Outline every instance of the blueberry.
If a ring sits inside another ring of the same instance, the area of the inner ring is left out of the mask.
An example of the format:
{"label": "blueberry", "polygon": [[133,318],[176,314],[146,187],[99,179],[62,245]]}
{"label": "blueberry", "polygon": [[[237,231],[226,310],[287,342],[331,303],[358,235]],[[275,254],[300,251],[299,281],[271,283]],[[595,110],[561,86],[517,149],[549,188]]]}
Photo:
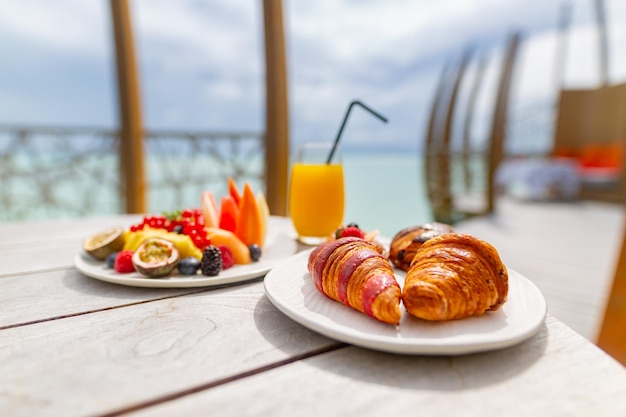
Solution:
{"label": "blueberry", "polygon": [[187,257],[182,259],[179,263],[177,267],[180,274],[185,275],[195,275],[200,267],[200,261],[194,257]]}
{"label": "blueberry", "polygon": [[250,254],[252,261],[258,261],[261,257],[262,252],[260,247],[256,244],[251,244],[249,247]]}
{"label": "blueberry", "polygon": [[358,224],[353,222],[354,223],[350,223],[345,227],[354,227],[359,228]]}
{"label": "blueberry", "polygon": [[108,268],[113,269],[114,267],[115,261],[118,254],[118,252],[114,252],[107,256],[106,260],[106,264]]}
{"label": "blueberry", "polygon": [[173,232],[178,234],[182,234],[184,229],[182,225],[177,225],[173,228]]}

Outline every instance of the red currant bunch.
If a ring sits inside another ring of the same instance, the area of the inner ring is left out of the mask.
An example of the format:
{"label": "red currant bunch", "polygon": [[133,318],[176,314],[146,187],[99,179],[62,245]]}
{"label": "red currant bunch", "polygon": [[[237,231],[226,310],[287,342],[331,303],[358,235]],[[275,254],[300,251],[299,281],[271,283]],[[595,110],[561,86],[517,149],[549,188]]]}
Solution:
{"label": "red currant bunch", "polygon": [[207,237],[204,228],[204,220],[201,209],[190,208],[169,215],[168,218],[169,223],[164,227],[169,231],[188,235],[196,246],[201,250],[202,250],[211,243]]}
{"label": "red currant bunch", "polygon": [[168,221],[167,217],[163,215],[147,215],[143,217],[143,218],[141,223],[135,224],[130,226],[130,231],[132,232],[142,230],[147,226],[153,228],[166,228]]}
{"label": "red currant bunch", "polygon": [[204,220],[201,208],[189,208],[181,211],[169,212],[159,215],[148,215],[144,216],[141,223],[130,226],[130,231],[133,232],[143,230],[146,226],[152,228],[159,228],[164,229],[170,232],[178,233],[188,235],[196,246],[201,250],[210,245],[210,241],[207,237],[204,228]]}

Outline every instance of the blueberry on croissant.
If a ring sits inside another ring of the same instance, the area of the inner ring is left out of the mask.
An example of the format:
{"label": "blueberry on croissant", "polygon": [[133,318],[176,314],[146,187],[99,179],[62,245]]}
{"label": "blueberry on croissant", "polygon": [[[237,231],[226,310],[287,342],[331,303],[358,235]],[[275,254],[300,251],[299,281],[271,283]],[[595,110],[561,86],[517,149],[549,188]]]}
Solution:
{"label": "blueberry on croissant", "polygon": [[457,319],[472,316],[499,309],[506,300],[508,292],[508,273],[495,248],[490,244],[471,235],[458,233],[447,233],[430,239],[423,243],[416,253],[407,272],[402,293],[403,303],[409,313],[417,317],[434,321]]}
{"label": "blueberry on croissant", "polygon": [[336,240],[323,243],[312,251],[308,260],[308,269],[317,289],[330,298],[340,302],[380,321],[392,324],[398,324],[401,317],[400,301],[401,291],[390,264],[376,249],[372,244],[360,238],[354,237],[345,237]]}

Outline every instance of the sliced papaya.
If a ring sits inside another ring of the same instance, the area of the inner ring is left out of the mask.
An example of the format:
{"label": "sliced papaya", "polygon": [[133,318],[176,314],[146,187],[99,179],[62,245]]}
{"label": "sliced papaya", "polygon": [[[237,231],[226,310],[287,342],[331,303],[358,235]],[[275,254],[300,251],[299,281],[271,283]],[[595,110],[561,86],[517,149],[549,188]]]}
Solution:
{"label": "sliced papaya", "polygon": [[263,229],[261,213],[259,209],[255,195],[250,185],[246,182],[244,185],[237,224],[235,234],[248,246],[255,244],[262,248],[263,246]]}
{"label": "sliced papaya", "polygon": [[249,264],[251,260],[250,252],[248,246],[239,239],[233,232],[218,228],[205,228],[207,235],[211,242],[211,244],[216,246],[223,245],[229,248],[233,255],[234,262],[237,264]]}
{"label": "sliced papaya", "polygon": [[235,182],[232,177],[228,177],[228,187],[230,196],[232,196],[236,203],[238,207],[239,207],[241,200],[241,195]]}
{"label": "sliced papaya", "polygon": [[235,232],[236,228],[239,208],[237,203],[232,195],[227,195],[222,197],[220,207],[219,228],[233,232]]}
{"label": "sliced papaya", "polygon": [[201,196],[201,206],[204,222],[205,227],[219,227],[219,215],[215,198],[211,191],[204,191]]}

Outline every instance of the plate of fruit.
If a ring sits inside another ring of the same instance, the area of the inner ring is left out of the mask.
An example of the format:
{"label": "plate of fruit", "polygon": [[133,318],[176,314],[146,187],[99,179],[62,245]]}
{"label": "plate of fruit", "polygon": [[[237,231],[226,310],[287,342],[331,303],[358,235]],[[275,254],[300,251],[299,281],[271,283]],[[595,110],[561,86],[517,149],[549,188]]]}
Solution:
{"label": "plate of fruit", "polygon": [[98,231],[84,239],[82,251],[74,257],[75,267],[86,276],[115,284],[140,287],[173,288],[214,286],[241,282],[261,277],[279,262],[296,253],[298,248],[290,221],[286,218],[270,215],[263,192],[255,193],[247,182],[240,193],[233,179],[228,178],[228,195],[221,197],[219,205],[212,191],[204,191],[201,196],[201,206],[168,213],[145,215],[141,221],[126,228],[118,225],[113,225]]}

